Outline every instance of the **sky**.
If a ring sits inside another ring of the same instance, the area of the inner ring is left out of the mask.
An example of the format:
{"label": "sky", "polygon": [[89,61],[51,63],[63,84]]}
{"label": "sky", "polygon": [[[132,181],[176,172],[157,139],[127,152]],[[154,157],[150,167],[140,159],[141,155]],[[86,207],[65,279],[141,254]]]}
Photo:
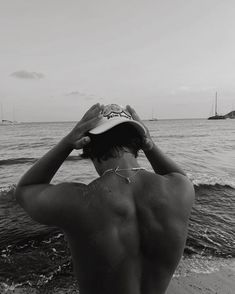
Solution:
{"label": "sky", "polygon": [[218,94],[218,113],[226,113],[235,109],[235,0],[101,0],[97,1],[85,0],[0,0],[0,102],[4,119],[23,121],[78,121],[90,106],[98,102],[103,104],[116,103],[124,106],[130,104],[143,119],[154,117],[161,119],[190,118],[205,118],[211,115],[216,90]]}

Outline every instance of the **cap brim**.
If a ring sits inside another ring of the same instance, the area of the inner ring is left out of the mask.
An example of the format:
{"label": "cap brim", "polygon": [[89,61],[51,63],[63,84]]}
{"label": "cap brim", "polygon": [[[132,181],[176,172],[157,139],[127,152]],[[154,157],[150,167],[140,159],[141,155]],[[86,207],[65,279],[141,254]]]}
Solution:
{"label": "cap brim", "polygon": [[137,128],[140,133],[145,134],[146,132],[146,131],[143,125],[140,123],[134,120],[131,120],[127,118],[121,117],[115,117],[117,118],[113,118],[110,120],[106,120],[105,118],[105,122],[102,118],[101,120],[98,125],[98,126],[88,132],[95,135],[101,134],[120,124],[125,123],[131,124],[136,128]]}

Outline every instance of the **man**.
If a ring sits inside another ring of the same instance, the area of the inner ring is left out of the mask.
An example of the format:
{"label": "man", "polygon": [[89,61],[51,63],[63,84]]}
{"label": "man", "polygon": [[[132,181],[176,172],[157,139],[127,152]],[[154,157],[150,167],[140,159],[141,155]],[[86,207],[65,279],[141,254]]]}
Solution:
{"label": "man", "polygon": [[[133,108],[129,106],[125,109],[117,105],[101,106],[97,103],[88,111],[74,129],[51,150],[38,161],[21,179],[16,190],[16,197],[19,203],[34,220],[47,225],[56,225],[64,230],[71,250],[75,273],[78,280],[81,294],[161,294],[165,292],[182,255],[186,239],[188,222],[194,198],[194,191],[193,186],[180,167],[160,151],[151,138],[150,134],[137,115]],[[50,185],[51,179],[72,150],[83,148],[83,157],[90,157],[100,177],[87,185],[79,183],[63,183],[56,185]],[[154,172],[150,172],[139,166],[137,157],[139,149],[142,149],[153,168]]]}

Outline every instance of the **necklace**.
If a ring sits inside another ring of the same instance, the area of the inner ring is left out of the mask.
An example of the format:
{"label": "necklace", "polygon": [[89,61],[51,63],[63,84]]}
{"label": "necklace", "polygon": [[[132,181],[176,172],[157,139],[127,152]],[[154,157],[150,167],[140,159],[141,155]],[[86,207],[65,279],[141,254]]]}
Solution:
{"label": "necklace", "polygon": [[[122,178],[123,178],[128,182],[126,183],[131,183],[131,180],[130,179],[135,176],[138,171],[142,170],[146,170],[145,168],[141,167],[135,167],[127,169],[121,169],[117,166],[114,170],[114,167],[113,169],[109,169],[103,172],[103,175],[102,173],[101,177],[107,173],[110,172],[114,172],[114,173]],[[136,173],[130,177],[126,177],[122,175],[119,173],[118,172],[120,171],[136,171]]]}

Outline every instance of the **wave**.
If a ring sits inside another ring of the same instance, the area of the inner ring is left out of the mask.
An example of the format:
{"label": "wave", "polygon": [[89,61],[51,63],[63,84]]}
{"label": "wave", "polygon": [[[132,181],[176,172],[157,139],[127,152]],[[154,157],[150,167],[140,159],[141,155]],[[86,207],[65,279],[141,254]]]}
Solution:
{"label": "wave", "polygon": [[218,183],[212,183],[214,184],[206,183],[194,183],[194,187],[196,191],[199,191],[203,189],[213,190],[217,189],[215,190],[224,190],[228,189],[232,191],[235,191],[235,187],[234,189],[233,184],[228,184],[222,183],[224,184]]}
{"label": "wave", "polygon": [[0,281],[4,282],[3,286],[4,290],[13,290],[18,287],[25,286],[36,287],[36,288],[44,286],[53,279],[54,279],[58,276],[68,276],[68,274],[72,276],[72,266],[70,253],[65,241],[62,233],[53,233],[43,238],[41,237],[34,237],[34,239],[28,241],[23,244],[10,245],[8,246],[0,252],[0,259],[3,261],[0,268]]}
{"label": "wave", "polygon": [[[199,185],[195,185],[196,198],[192,211],[190,219],[188,237],[185,252],[191,254],[201,254],[228,257],[235,256],[235,251],[233,250],[234,234],[234,219],[235,189],[228,185],[222,185],[218,184],[212,185],[203,184]],[[0,249],[10,245],[19,244],[25,245],[31,240],[37,240],[42,239],[49,234],[55,232],[55,228],[49,228],[32,221],[31,219],[16,202],[14,194],[15,185],[4,187],[0,187]]]}
{"label": "wave", "polygon": [[218,185],[222,187],[230,187],[235,189],[235,183],[234,179],[228,179],[220,177],[212,176],[206,175],[208,174],[197,176],[193,175],[190,173],[187,174],[189,178],[196,187],[209,186],[211,187],[218,186]]}
{"label": "wave", "polygon": [[33,163],[38,160],[35,158],[27,158],[23,157],[21,158],[13,158],[2,160],[0,160],[0,165],[13,165],[18,164]]}
{"label": "wave", "polygon": [[190,219],[188,237],[186,249],[186,252],[191,253],[196,253],[204,255],[210,255],[228,257],[235,256],[234,243],[234,230],[235,222],[234,217],[235,195],[235,189],[228,185],[223,185],[217,184],[213,185],[201,184],[203,185],[194,186],[196,195],[195,203],[193,207]]}
{"label": "wave", "polygon": [[[200,184],[198,183],[193,185],[196,193],[196,197],[199,201],[200,196],[204,196],[206,197],[215,195],[213,194],[218,194],[222,193],[221,202],[223,199],[223,197],[228,196],[232,198],[235,197],[235,189],[232,185],[215,183],[216,184],[204,184],[206,183]],[[8,185],[0,187],[0,200],[4,198],[6,198],[9,200],[15,200],[14,195],[14,193],[16,185]],[[81,160],[79,159],[71,158],[70,161],[77,160]]]}
{"label": "wave", "polygon": [[[235,189],[231,183],[231,185],[227,184],[216,183],[212,184],[206,183],[194,183],[194,187],[197,193],[198,192],[201,190],[205,190],[205,189],[209,191],[212,190],[212,191],[217,190],[217,191],[221,190],[222,191],[228,189],[232,192],[233,190],[235,193]],[[9,193],[9,196],[15,190],[15,186],[17,185],[8,185],[0,187],[0,199],[2,195],[5,195]],[[75,156],[71,156],[72,158],[66,160],[76,161],[77,160],[82,160]]]}
{"label": "wave", "polygon": [[[5,166],[12,165],[23,164],[32,163],[36,162],[39,158],[22,157],[20,158],[11,158],[3,160],[0,160],[0,166]],[[83,158],[79,155],[77,156],[70,156],[65,160],[68,161],[74,161],[83,160]]]}
{"label": "wave", "polygon": [[[36,289],[46,287],[50,285],[68,285],[69,288],[73,283],[72,264],[70,252],[63,234],[59,229],[43,226],[33,221],[16,202],[14,195],[15,186],[9,186],[0,188],[0,258],[1,262],[0,271],[0,292],[28,286]],[[190,256],[196,263],[187,267],[186,271],[202,271],[212,270],[208,266],[208,260],[217,259],[222,257],[229,261],[231,257],[235,257],[234,244],[234,215],[235,189],[227,185],[222,185],[218,184],[212,185],[202,184],[200,185],[195,185],[196,199],[190,218],[188,236],[184,253],[184,257]],[[205,259],[205,265],[201,262]]]}
{"label": "wave", "polygon": [[208,134],[191,134],[193,135],[185,134],[169,134],[165,135],[158,135],[157,138],[158,140],[162,138],[172,138],[177,139],[188,138],[186,139],[191,138],[199,138],[208,137]]}
{"label": "wave", "polygon": [[[53,143],[49,144],[49,139],[47,145],[45,145],[45,141],[42,140],[43,142],[35,142],[19,143],[16,145],[11,145],[7,147],[11,150],[19,150],[32,149],[41,147],[45,148],[43,147],[51,147]],[[41,139],[39,140],[41,141]]]}

